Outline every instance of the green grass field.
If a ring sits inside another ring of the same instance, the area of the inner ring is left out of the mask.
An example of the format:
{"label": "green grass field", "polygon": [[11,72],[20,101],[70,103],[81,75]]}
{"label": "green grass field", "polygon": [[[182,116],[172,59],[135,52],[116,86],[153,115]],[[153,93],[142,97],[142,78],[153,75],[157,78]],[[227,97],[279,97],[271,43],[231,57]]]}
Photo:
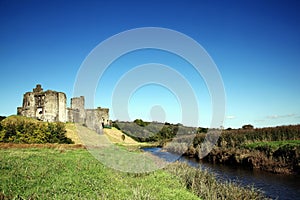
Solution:
{"label": "green grass field", "polygon": [[198,199],[196,195],[186,189],[180,181],[180,179],[163,170],[159,170],[148,174],[132,174],[120,172],[106,167],[94,158],[84,149],[75,149],[31,148],[9,148],[7,149],[1,149],[0,160],[0,169],[1,175],[0,188],[2,197],[9,199],[20,197],[26,199]]}
{"label": "green grass field", "polygon": [[85,149],[77,145],[58,145],[52,144],[44,145],[2,144],[0,150],[0,199],[134,199],[197,199],[201,198],[206,199],[264,199],[261,193],[251,187],[245,188],[239,186],[232,183],[219,183],[214,176],[204,171],[192,168],[182,163],[174,163],[163,169],[144,174],[136,174],[117,171],[107,167],[97,160]]}

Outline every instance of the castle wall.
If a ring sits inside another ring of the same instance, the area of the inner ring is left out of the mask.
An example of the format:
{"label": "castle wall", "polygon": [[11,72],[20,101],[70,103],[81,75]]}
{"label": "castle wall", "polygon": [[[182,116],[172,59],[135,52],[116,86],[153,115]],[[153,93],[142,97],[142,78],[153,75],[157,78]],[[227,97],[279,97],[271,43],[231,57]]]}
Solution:
{"label": "castle wall", "polygon": [[102,134],[102,130],[103,128],[101,122],[101,116],[100,116],[98,111],[96,110],[98,109],[86,109],[85,112],[86,112],[85,125],[89,128],[96,131],[96,132],[100,134],[101,132]]}
{"label": "castle wall", "polygon": [[89,128],[94,130],[98,133],[102,133],[103,126],[110,125],[109,116],[109,109],[105,108],[98,107],[97,109],[87,109],[85,110],[86,116],[85,121],[85,125]]}
{"label": "castle wall", "polygon": [[59,110],[58,101],[58,96],[57,92],[51,91],[49,90],[45,92],[45,101],[44,108],[43,113],[44,111],[44,117],[43,121],[53,122],[58,121],[59,121],[58,114],[58,108]]}
{"label": "castle wall", "polygon": [[67,121],[70,122],[75,123],[79,123],[80,119],[80,115],[79,110],[76,110],[71,108],[67,108]]}
{"label": "castle wall", "polygon": [[65,93],[48,90],[44,92],[41,85],[37,85],[32,92],[28,92],[24,94],[23,99],[23,103],[22,107],[17,107],[17,114],[38,119],[42,121],[53,122],[58,122],[56,121],[65,122],[71,122],[75,123],[84,124],[89,128],[96,131],[98,133],[102,133],[103,126],[110,125],[109,116],[109,109],[105,108],[98,107],[97,109],[85,109],[85,101],[83,96],[79,97],[75,97],[71,99],[71,108],[67,108],[66,104],[67,98]]}
{"label": "castle wall", "polygon": [[58,121],[62,122],[66,122],[67,120],[67,107],[66,105],[67,99],[65,94],[61,92],[58,92]]}
{"label": "castle wall", "polygon": [[73,117],[74,122],[83,124],[85,120],[86,116],[84,105],[85,105],[85,101],[83,96],[79,97],[77,97],[71,98],[71,109],[75,110],[79,113],[79,117],[78,114],[74,119]]}
{"label": "castle wall", "polygon": [[104,108],[98,107],[97,110],[99,116],[101,116],[101,121],[100,121],[103,127],[104,126],[108,126],[106,125],[110,126],[111,125],[109,119],[109,110],[108,108]]}
{"label": "castle wall", "polygon": [[34,94],[32,92],[28,92],[24,94],[23,99],[23,104],[22,109],[20,113],[21,113],[21,115],[30,117],[35,118],[35,112],[36,114],[35,107],[35,101]]}
{"label": "castle wall", "polygon": [[74,123],[74,117],[73,110],[71,108],[67,108],[67,121],[70,122]]}
{"label": "castle wall", "polygon": [[66,97],[65,93],[48,90],[44,92],[40,85],[38,85],[34,88],[32,92],[28,92],[24,94],[22,107],[18,107],[17,110],[17,114],[38,119],[42,121],[54,122],[57,121],[65,122],[67,121],[66,104]]}

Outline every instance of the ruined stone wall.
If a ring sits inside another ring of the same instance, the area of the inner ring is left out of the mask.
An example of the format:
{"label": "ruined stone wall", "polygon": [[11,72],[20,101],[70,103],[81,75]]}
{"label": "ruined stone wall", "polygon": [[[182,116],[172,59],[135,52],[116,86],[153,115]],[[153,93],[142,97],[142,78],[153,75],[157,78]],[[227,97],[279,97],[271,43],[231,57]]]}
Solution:
{"label": "ruined stone wall", "polygon": [[103,126],[102,128],[101,120],[101,116],[99,112],[98,113],[97,109],[87,109],[85,110],[86,114],[85,122],[84,124],[89,128],[96,131],[97,133],[101,134],[102,132]]}
{"label": "ruined stone wall", "polygon": [[55,121],[66,122],[67,120],[66,101],[66,96],[64,93],[49,90],[45,92],[44,103],[44,111],[43,109],[44,115],[44,120],[42,121],[57,122]]}
{"label": "ruined stone wall", "polygon": [[67,111],[68,121],[70,122],[82,124],[93,130],[94,130],[98,133],[102,133],[103,126],[110,125],[109,116],[109,109],[105,108],[98,107],[97,109],[85,109],[84,106],[84,97],[82,96],[80,97],[75,97],[71,99],[71,108],[68,108]]}
{"label": "ruined stone wall", "polygon": [[58,121],[62,122],[66,122],[67,120],[67,98],[65,94],[66,93],[58,92]]}
{"label": "ruined stone wall", "polygon": [[83,96],[79,97],[75,97],[71,99],[71,108],[67,108],[66,104],[67,98],[65,93],[48,90],[44,92],[41,85],[37,85],[32,92],[28,92],[24,94],[23,99],[23,103],[22,107],[17,107],[17,114],[38,119],[42,121],[55,122],[59,121],[64,122],[68,121],[85,125],[89,128],[96,131],[98,133],[102,133],[103,126],[110,125],[109,114],[109,109],[105,108],[98,107],[97,109],[85,109],[85,101]]}
{"label": "ruined stone wall", "polygon": [[43,121],[54,122],[59,120],[58,117],[58,97],[57,92],[51,91],[46,91],[45,94],[45,103],[43,113],[44,111],[44,117]]}
{"label": "ruined stone wall", "polygon": [[23,116],[30,117],[38,119],[42,121],[54,122],[58,121],[65,122],[67,121],[66,110],[66,97],[65,93],[48,90],[44,92],[40,85],[38,85],[34,88],[32,92],[28,92],[24,94],[22,107],[18,107],[17,110],[17,114]]}
{"label": "ruined stone wall", "polygon": [[79,112],[80,111],[69,108],[67,108],[67,121],[70,122],[74,123],[78,121],[79,121]]}
{"label": "ruined stone wall", "polygon": [[19,107],[18,110],[18,115],[19,115],[35,118],[35,112],[36,114],[35,107],[35,101],[34,94],[32,92],[28,92],[23,95],[23,103],[22,107]]}
{"label": "ruined stone wall", "polygon": [[97,110],[99,116],[101,116],[101,121],[100,121],[103,127],[104,126],[110,126],[111,124],[110,125],[109,114],[109,110],[108,108],[104,108],[98,107]]}
{"label": "ruined stone wall", "polygon": [[76,113],[79,113],[79,116],[73,117],[73,121],[76,123],[81,123],[82,125],[85,121],[86,115],[84,105],[85,107],[85,101],[83,96],[79,97],[77,97],[71,98],[71,109],[78,112]]}
{"label": "ruined stone wall", "polygon": [[102,133],[102,130],[104,126],[110,125],[109,116],[109,109],[105,108],[98,107],[97,109],[86,109],[85,112],[86,112],[85,125],[89,128],[96,131],[98,133]]}

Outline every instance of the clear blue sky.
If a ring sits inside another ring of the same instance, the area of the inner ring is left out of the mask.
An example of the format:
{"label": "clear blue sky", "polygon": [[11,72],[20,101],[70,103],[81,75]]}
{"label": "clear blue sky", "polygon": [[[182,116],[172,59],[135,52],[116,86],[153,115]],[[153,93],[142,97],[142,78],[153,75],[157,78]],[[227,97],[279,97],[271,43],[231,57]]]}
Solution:
{"label": "clear blue sky", "polygon": [[[257,127],[300,123],[300,1],[200,1],[94,1],[42,0],[0,0],[0,50],[1,82],[0,115],[8,116],[16,113],[16,107],[22,105],[22,94],[30,90],[38,83],[42,84],[43,88],[66,92],[68,99],[68,104],[73,92],[73,87],[77,72],[86,56],[102,41],[115,34],[129,29],[143,27],[163,27],[182,32],[194,39],[204,47],[217,65],[222,76],[226,92],[226,114],[225,127],[240,127],[245,124],[252,124]],[[201,78],[193,76],[192,71],[180,70],[180,67],[189,65],[174,56],[152,50],[130,54],[117,60],[100,82],[105,85],[106,91],[97,91],[96,98],[96,106],[111,107],[111,95],[113,86],[122,75],[127,70],[144,63],[155,62],[167,64],[182,73],[187,75],[199,101],[201,126],[209,127],[211,106],[208,92]],[[136,90],[129,102],[129,107],[131,119],[140,118],[149,119],[151,106],[156,105],[165,106],[165,112],[166,120],[172,122],[180,122],[178,103],[171,92],[156,85],[150,85]],[[119,66],[126,66],[122,71]]]}

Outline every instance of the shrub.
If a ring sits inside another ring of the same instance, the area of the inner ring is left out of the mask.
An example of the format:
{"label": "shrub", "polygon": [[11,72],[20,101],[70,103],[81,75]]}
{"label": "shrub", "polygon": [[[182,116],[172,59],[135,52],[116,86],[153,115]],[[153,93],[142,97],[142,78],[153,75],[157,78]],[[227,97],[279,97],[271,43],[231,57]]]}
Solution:
{"label": "shrub", "polygon": [[66,135],[65,124],[61,122],[47,123],[49,122],[43,122],[30,118],[19,116],[12,116],[5,119],[0,122],[0,142],[23,143],[73,143],[71,139],[67,138]]}

